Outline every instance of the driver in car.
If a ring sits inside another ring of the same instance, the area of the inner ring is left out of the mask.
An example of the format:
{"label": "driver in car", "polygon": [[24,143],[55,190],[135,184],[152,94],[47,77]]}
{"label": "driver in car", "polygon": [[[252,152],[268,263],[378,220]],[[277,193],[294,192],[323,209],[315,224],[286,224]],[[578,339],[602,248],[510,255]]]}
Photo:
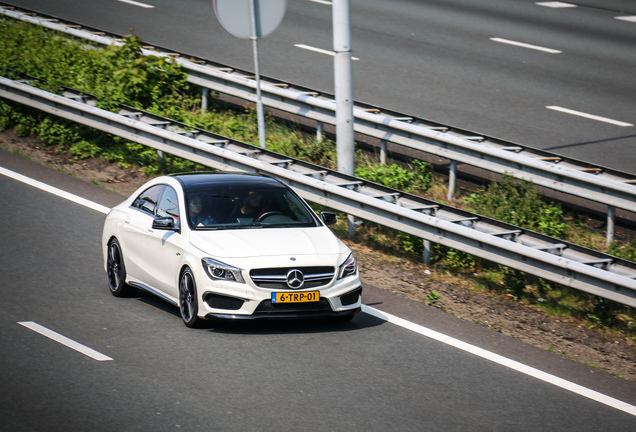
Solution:
{"label": "driver in car", "polygon": [[240,209],[241,216],[239,217],[251,218],[256,221],[261,216],[267,211],[268,207],[264,202],[263,197],[261,193],[256,191],[249,192],[245,201],[243,205]]}

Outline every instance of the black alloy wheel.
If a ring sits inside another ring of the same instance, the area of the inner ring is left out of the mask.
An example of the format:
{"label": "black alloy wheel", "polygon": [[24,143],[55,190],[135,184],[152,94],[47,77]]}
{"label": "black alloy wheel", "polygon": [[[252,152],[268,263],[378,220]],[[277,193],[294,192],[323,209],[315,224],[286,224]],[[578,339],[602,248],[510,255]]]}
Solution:
{"label": "black alloy wheel", "polygon": [[108,244],[106,268],[109,286],[111,293],[115,296],[119,297],[127,295],[131,292],[131,287],[125,282],[126,278],[126,272],[120,245],[116,239],[112,239]]}
{"label": "black alloy wheel", "polygon": [[179,303],[180,313],[183,321],[187,327],[194,328],[198,327],[201,323],[201,320],[198,316],[198,299],[196,285],[193,273],[188,267],[182,273],[179,284]]}

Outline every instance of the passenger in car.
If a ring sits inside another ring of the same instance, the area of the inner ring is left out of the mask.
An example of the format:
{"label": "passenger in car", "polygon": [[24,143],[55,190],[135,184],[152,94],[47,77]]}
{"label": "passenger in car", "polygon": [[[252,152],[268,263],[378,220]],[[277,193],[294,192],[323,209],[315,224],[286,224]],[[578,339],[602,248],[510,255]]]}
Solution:
{"label": "passenger in car", "polygon": [[189,213],[190,219],[195,227],[202,227],[212,225],[217,223],[212,217],[204,212],[203,209],[204,208],[202,196],[200,195],[194,195],[189,201]]}

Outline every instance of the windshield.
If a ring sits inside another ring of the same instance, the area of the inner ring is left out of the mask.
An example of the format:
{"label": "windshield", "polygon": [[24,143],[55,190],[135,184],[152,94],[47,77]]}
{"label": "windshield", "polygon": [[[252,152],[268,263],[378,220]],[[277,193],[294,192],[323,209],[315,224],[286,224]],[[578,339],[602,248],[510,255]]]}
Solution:
{"label": "windshield", "polygon": [[210,189],[199,188],[186,192],[188,219],[191,228],[198,230],[282,227],[310,227],[319,226],[317,219],[310,208],[296,195],[289,189],[281,185],[275,184],[256,184],[247,186]]}

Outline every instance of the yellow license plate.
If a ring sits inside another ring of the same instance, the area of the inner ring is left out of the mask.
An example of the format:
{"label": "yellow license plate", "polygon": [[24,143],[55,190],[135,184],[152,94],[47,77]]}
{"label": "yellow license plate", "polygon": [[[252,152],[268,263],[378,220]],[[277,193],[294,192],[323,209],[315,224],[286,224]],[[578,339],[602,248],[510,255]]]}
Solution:
{"label": "yellow license plate", "polygon": [[302,292],[280,293],[272,293],[271,299],[273,303],[290,303],[311,302],[315,302],[319,301],[319,291],[312,291],[310,292]]}

